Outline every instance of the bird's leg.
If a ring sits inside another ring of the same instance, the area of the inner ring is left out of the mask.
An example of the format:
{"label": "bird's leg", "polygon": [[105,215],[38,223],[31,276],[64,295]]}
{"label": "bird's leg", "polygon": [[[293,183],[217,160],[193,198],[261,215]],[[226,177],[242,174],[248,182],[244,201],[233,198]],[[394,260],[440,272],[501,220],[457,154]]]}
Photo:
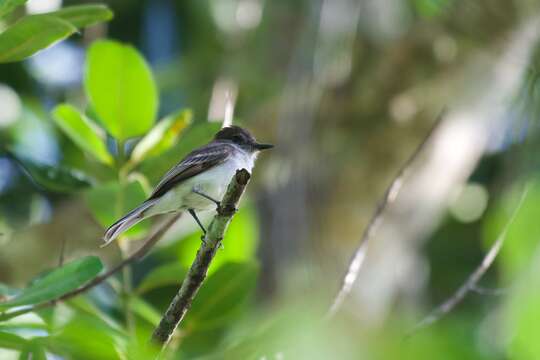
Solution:
{"label": "bird's leg", "polygon": [[217,200],[206,194],[202,192],[196,188],[194,188],[193,187],[192,192],[199,195],[216,204],[217,207],[219,208],[221,204],[220,201]]}
{"label": "bird's leg", "polygon": [[206,230],[197,216],[195,210],[193,209],[188,209],[188,211],[193,218],[199,226],[203,232],[203,234],[201,238],[204,244],[205,242]]}

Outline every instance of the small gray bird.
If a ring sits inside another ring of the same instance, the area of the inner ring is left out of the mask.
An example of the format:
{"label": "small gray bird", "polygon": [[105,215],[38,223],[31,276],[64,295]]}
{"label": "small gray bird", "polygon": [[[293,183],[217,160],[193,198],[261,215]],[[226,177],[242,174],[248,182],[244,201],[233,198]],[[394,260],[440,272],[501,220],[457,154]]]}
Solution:
{"label": "small gray bird", "polygon": [[220,203],[228,185],[238,169],[245,169],[251,172],[259,151],[272,148],[274,145],[258,143],[248,131],[238,126],[230,126],[221,129],[210,143],[194,150],[175,166],[165,174],[147,200],[113,224],[108,228],[104,236],[104,246],[115,240],[118,236],[142,220],[160,214],[179,212],[187,210],[205,233],[204,228],[196,215],[196,211],[207,210]]}

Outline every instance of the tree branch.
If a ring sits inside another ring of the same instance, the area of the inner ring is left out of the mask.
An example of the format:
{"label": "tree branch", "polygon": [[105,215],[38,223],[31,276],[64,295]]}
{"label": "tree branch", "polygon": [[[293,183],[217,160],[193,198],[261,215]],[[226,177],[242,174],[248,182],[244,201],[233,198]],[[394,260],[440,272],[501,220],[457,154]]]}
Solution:
{"label": "tree branch", "polygon": [[109,270],[102,274],[96,277],[86,284],[55,299],[36,305],[32,307],[16,311],[0,314],[0,320],[5,320],[33,311],[49,307],[56,305],[60,301],[64,301],[70,299],[83,293],[100,284],[126,266],[142,258],[162,237],[179,218],[182,214],[177,214],[164,222],[161,226],[146,239],[141,247],[131,255]]}
{"label": "tree branch", "polygon": [[206,277],[208,269],[215,254],[220,245],[227,227],[236,211],[237,205],[250,178],[250,174],[247,170],[243,169],[237,171],[231,182],[221,203],[217,210],[217,212],[209,226],[194,260],[178,292],[173,299],[157,327],[152,334],[152,342],[165,347],[175,330],[182,320],[190,307],[193,300]]}
{"label": "tree branch", "polygon": [[401,188],[404,179],[408,174],[411,166],[429,141],[441,122],[445,111],[442,111],[435,122],[422,141],[408,159],[401,167],[385,191],[369,221],[362,235],[358,246],[350,261],[346,272],[343,278],[341,286],[330,307],[326,315],[329,318],[335,315],[350,292],[358,276],[359,271],[363,263],[369,242],[373,237],[383,219],[385,210],[396,198]]}
{"label": "tree branch", "polygon": [[501,248],[506,238],[509,229],[522,206],[530,187],[526,186],[521,195],[520,199],[508,221],[494,243],[486,254],[479,266],[473,271],[467,279],[458,289],[453,295],[437,307],[433,311],[414,326],[406,335],[408,337],[420,330],[431,325],[439,320],[455,308],[460,303],[461,303],[468,293],[479,288],[478,283],[483,276],[493,263]]}

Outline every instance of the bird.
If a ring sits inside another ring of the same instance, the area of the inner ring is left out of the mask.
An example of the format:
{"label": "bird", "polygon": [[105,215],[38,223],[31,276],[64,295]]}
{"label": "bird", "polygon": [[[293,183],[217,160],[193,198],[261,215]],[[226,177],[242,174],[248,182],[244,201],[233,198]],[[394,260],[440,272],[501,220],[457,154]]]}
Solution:
{"label": "bird", "polygon": [[223,196],[229,183],[238,169],[245,169],[251,173],[256,159],[261,150],[274,148],[273,144],[258,143],[248,130],[238,126],[227,126],[218,131],[212,141],[192,151],[164,175],[152,192],[148,199],[111,225],[106,231],[103,237],[103,247],[109,244],[130,228],[141,221],[156,215],[188,211],[205,235],[206,231],[197,215],[197,211],[211,210],[215,205],[219,206],[219,201]]}

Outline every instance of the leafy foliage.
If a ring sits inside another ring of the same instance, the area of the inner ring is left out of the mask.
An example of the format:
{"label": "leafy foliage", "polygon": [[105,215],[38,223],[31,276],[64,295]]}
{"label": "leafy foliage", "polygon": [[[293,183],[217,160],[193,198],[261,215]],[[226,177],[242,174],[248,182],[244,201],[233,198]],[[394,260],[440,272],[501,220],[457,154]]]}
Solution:
{"label": "leafy foliage", "polygon": [[52,16],[44,15],[34,15],[25,17],[0,34],[0,63],[14,62],[19,61],[35,53],[40,50],[68,37],[76,31],[76,27],[64,20]]}
{"label": "leafy foliage", "polygon": [[26,3],[27,0],[2,0],[0,3],[0,18],[10,13],[16,8]]}
{"label": "leafy foliage", "polygon": [[157,89],[150,68],[144,59],[133,47],[113,41],[107,40],[105,41],[97,41],[89,48],[86,70],[85,87],[91,102],[100,120],[111,135],[122,141],[132,137],[143,135],[152,127],[157,113],[158,103]]}
{"label": "leafy foliage", "polygon": [[80,147],[85,151],[93,156],[99,161],[109,165],[113,164],[113,157],[108,153],[105,141],[105,134],[84,115],[72,106],[67,104],[63,104],[56,107],[53,113],[54,118],[59,127],[63,130],[65,134],[69,137]]}
{"label": "leafy foliage", "polygon": [[[5,63],[18,61],[22,60],[51,45],[66,38],[74,33],[80,28],[95,24],[99,22],[110,20],[112,17],[112,13],[105,5],[90,5],[74,6],[68,7],[55,12],[45,14],[25,16],[0,34],[0,63]],[[15,0],[3,0],[0,4],[0,18],[8,14],[17,7],[25,3],[27,1]]]}
{"label": "leafy foliage", "polygon": [[71,262],[48,273],[33,281],[29,287],[13,298],[0,303],[0,310],[25,305],[36,305],[59,297],[68,292],[78,288],[96,276],[103,268],[101,261],[97,257],[89,256]]}

